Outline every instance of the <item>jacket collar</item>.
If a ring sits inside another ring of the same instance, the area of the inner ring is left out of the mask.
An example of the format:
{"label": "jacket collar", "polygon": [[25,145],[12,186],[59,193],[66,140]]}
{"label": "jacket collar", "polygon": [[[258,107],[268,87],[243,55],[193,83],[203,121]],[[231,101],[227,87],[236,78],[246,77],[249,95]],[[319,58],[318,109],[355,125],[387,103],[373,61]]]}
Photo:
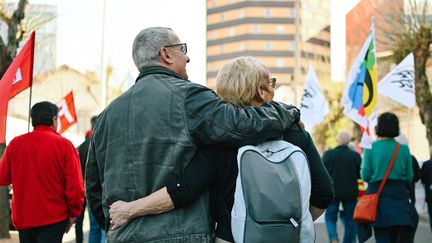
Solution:
{"label": "jacket collar", "polygon": [[173,71],[165,67],[161,66],[147,66],[143,68],[142,68],[136,80],[136,82],[137,82],[145,76],[147,75],[156,74],[162,74],[182,79],[180,76]]}
{"label": "jacket collar", "polygon": [[53,131],[51,132],[58,133],[55,130],[52,126],[43,125],[39,125],[35,127],[34,126],[34,131]]}

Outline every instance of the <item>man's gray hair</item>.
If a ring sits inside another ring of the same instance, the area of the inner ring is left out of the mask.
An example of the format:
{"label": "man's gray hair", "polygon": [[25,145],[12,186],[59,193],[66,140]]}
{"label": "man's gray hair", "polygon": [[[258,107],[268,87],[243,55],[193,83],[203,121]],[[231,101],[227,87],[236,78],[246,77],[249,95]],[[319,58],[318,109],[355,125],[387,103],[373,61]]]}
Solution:
{"label": "man's gray hair", "polygon": [[348,145],[351,139],[351,137],[349,133],[344,131],[342,131],[337,134],[337,139],[336,139],[338,144],[341,145]]}
{"label": "man's gray hair", "polygon": [[159,58],[159,52],[162,47],[168,45],[172,44],[177,38],[175,34],[170,28],[160,27],[150,27],[152,28],[147,28],[141,31],[135,38],[132,49],[132,56],[135,64],[139,71],[145,66],[151,65],[155,63]]}

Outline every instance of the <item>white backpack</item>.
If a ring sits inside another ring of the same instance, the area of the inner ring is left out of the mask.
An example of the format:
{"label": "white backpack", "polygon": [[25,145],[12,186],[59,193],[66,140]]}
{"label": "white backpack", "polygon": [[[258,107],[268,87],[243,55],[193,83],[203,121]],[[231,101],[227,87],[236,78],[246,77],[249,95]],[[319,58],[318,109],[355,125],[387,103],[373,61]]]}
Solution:
{"label": "white backpack", "polygon": [[237,157],[238,171],[233,209],[231,213],[232,217],[231,224],[232,231],[235,242],[241,243],[294,242],[314,242],[315,235],[312,217],[309,211],[309,202],[311,190],[311,182],[309,166],[306,155],[299,147],[285,141],[279,140],[266,142],[256,146],[244,146],[239,149]]}

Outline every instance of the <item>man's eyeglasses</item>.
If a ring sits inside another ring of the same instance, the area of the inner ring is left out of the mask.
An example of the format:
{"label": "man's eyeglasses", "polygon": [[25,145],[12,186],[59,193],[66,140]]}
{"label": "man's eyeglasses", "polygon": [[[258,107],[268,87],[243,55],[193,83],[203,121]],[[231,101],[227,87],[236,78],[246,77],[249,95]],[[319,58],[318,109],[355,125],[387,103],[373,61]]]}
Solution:
{"label": "man's eyeglasses", "polygon": [[273,88],[277,87],[276,86],[276,78],[270,78],[269,83],[272,87]]}
{"label": "man's eyeglasses", "polygon": [[168,48],[180,46],[180,51],[181,49],[182,53],[186,55],[187,53],[187,44],[185,43],[178,43],[180,44],[175,44],[163,46],[164,48]]}

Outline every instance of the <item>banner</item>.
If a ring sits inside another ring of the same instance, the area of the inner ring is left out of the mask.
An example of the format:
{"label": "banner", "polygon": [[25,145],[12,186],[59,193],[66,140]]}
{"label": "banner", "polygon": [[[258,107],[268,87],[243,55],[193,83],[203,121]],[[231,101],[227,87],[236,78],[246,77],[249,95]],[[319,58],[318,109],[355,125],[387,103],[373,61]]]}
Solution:
{"label": "banner", "polygon": [[5,143],[6,139],[6,124],[8,105],[8,101],[19,93],[31,86],[32,84],[33,66],[34,52],[35,32],[33,32],[30,37],[30,38],[12,62],[8,68],[0,81],[0,143]]}
{"label": "banner", "polygon": [[342,104],[344,108],[344,114],[358,124],[365,130],[364,137],[361,142],[361,147],[369,148],[372,138],[370,132],[376,126],[376,114],[375,109],[377,101],[377,86],[376,63],[374,29],[373,23],[368,37],[353,64],[349,72],[344,93],[342,99]]}
{"label": "banner", "polygon": [[406,57],[389,73],[378,83],[378,93],[382,95],[386,96],[404,105],[409,108],[415,108],[415,77],[414,58],[413,53],[411,53]]}
{"label": "banner", "polygon": [[61,134],[65,131],[71,126],[77,122],[77,118],[75,108],[74,99],[72,91],[70,93],[65,96],[62,100],[57,103],[58,109],[59,107],[58,117],[58,121],[57,132]]}
{"label": "banner", "polygon": [[308,132],[314,126],[323,122],[325,117],[329,112],[329,107],[327,102],[320,88],[318,79],[314,69],[313,65],[310,65],[308,73],[306,78],[305,85],[304,93],[301,102],[300,106],[301,114],[301,119],[305,126],[305,128]]}

